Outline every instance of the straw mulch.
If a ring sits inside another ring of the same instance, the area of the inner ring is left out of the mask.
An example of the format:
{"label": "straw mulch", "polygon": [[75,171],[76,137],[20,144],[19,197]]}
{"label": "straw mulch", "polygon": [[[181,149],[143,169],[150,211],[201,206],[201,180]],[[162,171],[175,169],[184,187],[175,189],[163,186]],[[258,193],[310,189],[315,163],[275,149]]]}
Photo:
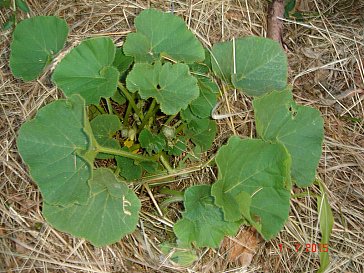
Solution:
{"label": "straw mulch", "polygon": [[[42,199],[17,152],[16,135],[21,124],[35,115],[37,109],[63,95],[51,84],[47,73],[35,81],[25,83],[12,77],[8,64],[11,31],[1,33],[0,46],[1,61],[0,66],[0,272],[269,272],[315,272],[319,266],[319,253],[292,250],[296,244],[317,244],[320,239],[316,199],[314,195],[320,192],[315,186],[294,193],[309,191],[306,197],[292,199],[290,217],[281,233],[270,242],[263,242],[249,229],[242,229],[237,238],[227,238],[219,249],[202,249],[198,251],[199,259],[190,268],[184,268],[172,263],[160,252],[158,245],[169,238],[171,227],[157,212],[151,199],[162,200],[161,196],[146,193],[141,196],[143,208],[138,229],[118,243],[102,248],[96,248],[86,242],[55,230],[44,221],[40,212]],[[325,139],[317,177],[324,182],[335,220],[330,246],[331,263],[327,272],[364,272],[364,126],[364,109],[363,105],[364,91],[364,2],[351,0],[328,1],[302,1],[296,6],[305,16],[303,21],[284,20],[284,41],[290,68],[290,82],[294,87],[294,96],[299,103],[320,109],[325,121]],[[234,37],[250,35],[266,36],[267,0],[236,1],[200,0],[183,1],[101,0],[53,1],[27,0],[31,9],[30,15],[56,15],[66,19],[71,29],[67,46],[71,46],[88,37],[110,35],[116,43],[121,44],[127,33],[133,30],[133,19],[143,9],[151,7],[163,10],[170,10],[172,1],[175,13],[183,18],[205,46]],[[240,113],[229,120],[218,120],[220,132],[211,155],[233,133],[249,136],[254,134],[254,121],[250,98],[229,93],[218,111]],[[207,168],[175,180],[177,186],[211,182],[214,172]],[[183,207],[175,203],[166,217],[175,221]],[[0,17],[1,24],[8,17],[9,11],[1,10]],[[238,253],[246,253],[244,260]],[[25,18],[25,14],[19,14],[20,18]]]}

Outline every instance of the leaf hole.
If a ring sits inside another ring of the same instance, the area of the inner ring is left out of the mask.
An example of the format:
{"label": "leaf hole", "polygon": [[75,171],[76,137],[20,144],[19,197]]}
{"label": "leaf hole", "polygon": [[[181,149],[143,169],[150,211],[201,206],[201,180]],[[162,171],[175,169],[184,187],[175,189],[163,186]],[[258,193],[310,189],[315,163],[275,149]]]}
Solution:
{"label": "leaf hole", "polygon": [[158,83],[156,87],[159,91],[161,88],[161,87]]}
{"label": "leaf hole", "polygon": [[296,117],[297,113],[297,112],[291,105],[288,109],[291,113],[292,119],[294,119]]}

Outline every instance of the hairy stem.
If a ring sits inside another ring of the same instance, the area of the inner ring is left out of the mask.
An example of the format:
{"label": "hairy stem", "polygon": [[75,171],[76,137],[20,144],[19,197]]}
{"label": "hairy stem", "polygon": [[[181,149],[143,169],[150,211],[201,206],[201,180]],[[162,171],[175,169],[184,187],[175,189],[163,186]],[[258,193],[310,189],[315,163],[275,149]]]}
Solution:
{"label": "hairy stem", "polygon": [[164,187],[158,191],[160,192],[158,193],[165,194],[174,196],[178,196],[183,198],[184,194],[183,192],[174,190]]}
{"label": "hairy stem", "polygon": [[104,153],[114,155],[116,155],[128,158],[135,160],[144,161],[157,161],[154,158],[140,155],[131,153],[132,152],[125,151],[120,149],[116,149],[100,146],[99,147],[98,145],[97,150],[99,153]]}
{"label": "hairy stem", "polygon": [[118,86],[119,88],[123,93],[129,102],[129,103],[133,109],[140,119],[141,120],[143,120],[144,117],[142,112],[137,106],[135,103],[134,99],[131,95],[129,91],[125,88],[121,82],[118,82]]}
{"label": "hairy stem", "polygon": [[129,117],[131,113],[132,107],[130,103],[129,103],[126,110],[123,120],[124,127],[125,126],[127,126],[129,121]]}
{"label": "hairy stem", "polygon": [[171,123],[171,122],[177,115],[176,113],[175,115],[169,116],[169,117],[165,123],[163,124],[167,126]]}
{"label": "hairy stem", "polygon": [[166,157],[166,156],[163,152],[160,156],[160,160],[163,165],[167,170],[168,174],[173,174],[175,171],[170,165],[167,158]]}
{"label": "hairy stem", "polygon": [[184,129],[186,125],[182,123],[182,124],[177,127],[175,132],[176,134],[176,135],[183,130],[184,130]]}
{"label": "hairy stem", "polygon": [[109,114],[113,114],[113,110],[110,98],[106,98],[107,106]]}
{"label": "hairy stem", "polygon": [[149,120],[153,115],[155,111],[156,104],[156,100],[154,98],[146,114],[143,119],[141,124],[140,125],[138,129],[139,132],[143,129],[148,122]]}

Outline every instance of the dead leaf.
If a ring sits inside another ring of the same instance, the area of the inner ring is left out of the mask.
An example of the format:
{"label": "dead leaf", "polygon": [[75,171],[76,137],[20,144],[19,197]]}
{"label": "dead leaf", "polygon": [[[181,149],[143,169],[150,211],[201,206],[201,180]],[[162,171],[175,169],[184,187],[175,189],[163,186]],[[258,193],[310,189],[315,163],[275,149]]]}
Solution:
{"label": "dead leaf", "polygon": [[227,254],[227,258],[228,262],[234,263],[239,266],[245,267],[249,266],[253,258],[255,253],[258,246],[261,241],[261,237],[254,228],[242,228],[239,232],[234,238],[230,237],[226,237],[223,242],[221,247]]}
{"label": "dead leaf", "polygon": [[295,9],[300,12],[307,12],[315,10],[315,5],[313,1],[309,0],[297,0],[296,3]]}

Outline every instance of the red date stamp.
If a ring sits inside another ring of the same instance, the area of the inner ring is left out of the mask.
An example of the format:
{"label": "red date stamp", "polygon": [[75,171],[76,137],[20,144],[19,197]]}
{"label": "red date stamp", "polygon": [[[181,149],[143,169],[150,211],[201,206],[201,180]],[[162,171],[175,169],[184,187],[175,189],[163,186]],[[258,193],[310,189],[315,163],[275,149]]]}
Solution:
{"label": "red date stamp", "polygon": [[327,252],[329,251],[329,247],[328,244],[312,244],[308,243],[304,244],[296,243],[288,245],[288,244],[285,245],[281,243],[279,245],[278,243],[279,250],[280,252],[287,251],[293,251],[298,252],[302,250],[305,252],[314,252],[312,253],[319,252]]}

